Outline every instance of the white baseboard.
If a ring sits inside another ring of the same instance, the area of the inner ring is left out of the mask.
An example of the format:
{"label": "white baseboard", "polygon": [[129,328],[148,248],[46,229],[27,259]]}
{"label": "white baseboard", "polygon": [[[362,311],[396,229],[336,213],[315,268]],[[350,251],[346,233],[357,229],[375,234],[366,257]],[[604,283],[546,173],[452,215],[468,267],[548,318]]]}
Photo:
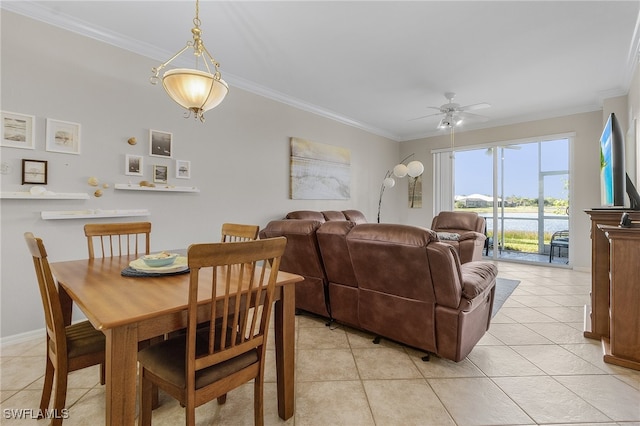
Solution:
{"label": "white baseboard", "polygon": [[0,338],[0,348],[11,345],[25,342],[38,339],[43,339],[46,334],[45,327],[40,329],[31,331],[10,336]]}

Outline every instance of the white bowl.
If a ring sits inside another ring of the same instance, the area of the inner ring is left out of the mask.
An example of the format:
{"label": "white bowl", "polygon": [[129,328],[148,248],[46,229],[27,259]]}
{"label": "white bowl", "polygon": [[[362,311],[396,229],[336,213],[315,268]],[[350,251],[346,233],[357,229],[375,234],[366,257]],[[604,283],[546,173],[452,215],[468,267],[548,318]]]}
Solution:
{"label": "white bowl", "polygon": [[141,258],[147,266],[152,267],[158,267],[167,266],[173,264],[178,256],[178,254],[175,254],[163,252],[158,254],[146,255]]}

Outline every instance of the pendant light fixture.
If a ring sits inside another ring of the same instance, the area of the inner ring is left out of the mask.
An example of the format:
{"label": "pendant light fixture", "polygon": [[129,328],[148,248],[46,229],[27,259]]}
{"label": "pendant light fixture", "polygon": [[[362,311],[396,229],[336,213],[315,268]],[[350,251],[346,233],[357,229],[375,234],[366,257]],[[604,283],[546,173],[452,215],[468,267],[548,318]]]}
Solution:
{"label": "pendant light fixture", "polygon": [[[199,14],[199,0],[196,0],[196,14],[193,20],[194,26],[191,31],[193,36],[193,40],[188,41],[185,47],[168,60],[159,66],[152,69],[151,84],[158,84],[160,71],[188,49],[192,49],[195,57],[195,69],[179,68],[166,71],[162,77],[162,83],[166,92],[174,101],[187,110],[185,117],[189,117],[193,112],[194,117],[204,122],[204,112],[209,110],[219,105],[228,93],[228,85],[221,77],[219,70],[219,64],[207,50],[201,37]],[[206,70],[198,70],[199,61],[203,63]],[[212,74],[209,61],[214,69]]]}

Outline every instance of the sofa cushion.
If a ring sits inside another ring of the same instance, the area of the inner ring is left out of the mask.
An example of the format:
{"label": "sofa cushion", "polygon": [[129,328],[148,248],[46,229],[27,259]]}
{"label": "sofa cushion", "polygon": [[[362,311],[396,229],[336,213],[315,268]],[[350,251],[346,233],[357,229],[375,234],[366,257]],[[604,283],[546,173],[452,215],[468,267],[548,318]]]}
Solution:
{"label": "sofa cushion", "polygon": [[325,218],[323,214],[318,211],[301,210],[299,211],[294,211],[290,212],[286,215],[286,219],[309,220],[315,220],[320,222],[324,222]]}
{"label": "sofa cushion", "polygon": [[480,261],[465,263],[460,266],[462,277],[462,293],[464,298],[469,299],[473,299],[482,293],[494,283],[497,272],[497,268],[493,263]]}
{"label": "sofa cushion", "polygon": [[483,232],[484,222],[483,218],[479,217],[477,213],[473,212],[449,211],[442,211],[433,219],[432,228],[437,231],[458,230],[467,230],[479,232]]}
{"label": "sofa cushion", "polygon": [[319,227],[316,234],[327,278],[331,282],[353,287],[357,287],[357,283],[347,245],[346,235],[357,225],[350,221],[342,220],[344,221],[332,221],[326,222]]}
{"label": "sofa cushion", "polygon": [[260,233],[260,238],[271,238],[281,236],[287,237],[286,248],[280,264],[280,270],[304,276],[304,281],[296,284],[295,289],[295,300],[297,308],[329,317],[329,310],[325,297],[325,293],[327,281],[318,245],[316,232],[322,223],[316,220],[279,220],[270,222]]}
{"label": "sofa cushion", "polygon": [[430,241],[438,241],[436,232],[426,228],[408,225],[392,224],[368,223],[357,226],[349,235],[347,239],[358,239],[376,241],[387,243],[396,243],[401,245],[418,246],[425,247]]}
{"label": "sofa cushion", "polygon": [[346,221],[347,219],[344,214],[340,211],[323,211],[321,212],[326,221]]}
{"label": "sofa cushion", "polygon": [[362,224],[367,223],[367,220],[365,216],[361,211],[357,210],[343,210],[342,212],[346,218],[348,220],[353,222],[357,224]]}
{"label": "sofa cushion", "polygon": [[429,242],[437,240],[435,232],[422,228],[407,225],[370,223],[357,225],[348,233],[346,239],[353,268],[360,290],[365,290],[382,293],[397,297],[430,302],[434,300],[430,269],[426,248]]}

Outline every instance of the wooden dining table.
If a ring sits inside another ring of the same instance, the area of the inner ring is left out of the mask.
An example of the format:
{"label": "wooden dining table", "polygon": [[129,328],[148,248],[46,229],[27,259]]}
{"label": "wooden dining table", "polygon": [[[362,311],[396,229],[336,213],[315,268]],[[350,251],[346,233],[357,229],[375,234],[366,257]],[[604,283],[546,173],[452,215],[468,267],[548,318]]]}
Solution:
{"label": "wooden dining table", "polygon": [[[151,277],[131,277],[120,274],[137,257],[123,256],[58,262],[53,262],[50,266],[57,281],[66,324],[70,324],[74,302],[79,307],[96,329],[100,330],[106,335],[106,424],[115,426],[134,425],[136,414],[136,388],[138,343],[167,333],[185,328],[187,324],[187,302],[189,282],[189,273]],[[294,389],[295,283],[304,280],[300,275],[279,271],[276,286],[274,312],[274,325],[277,383],[278,415],[285,420],[292,416],[294,411]],[[198,297],[203,301],[211,300],[211,288],[202,287]]]}

